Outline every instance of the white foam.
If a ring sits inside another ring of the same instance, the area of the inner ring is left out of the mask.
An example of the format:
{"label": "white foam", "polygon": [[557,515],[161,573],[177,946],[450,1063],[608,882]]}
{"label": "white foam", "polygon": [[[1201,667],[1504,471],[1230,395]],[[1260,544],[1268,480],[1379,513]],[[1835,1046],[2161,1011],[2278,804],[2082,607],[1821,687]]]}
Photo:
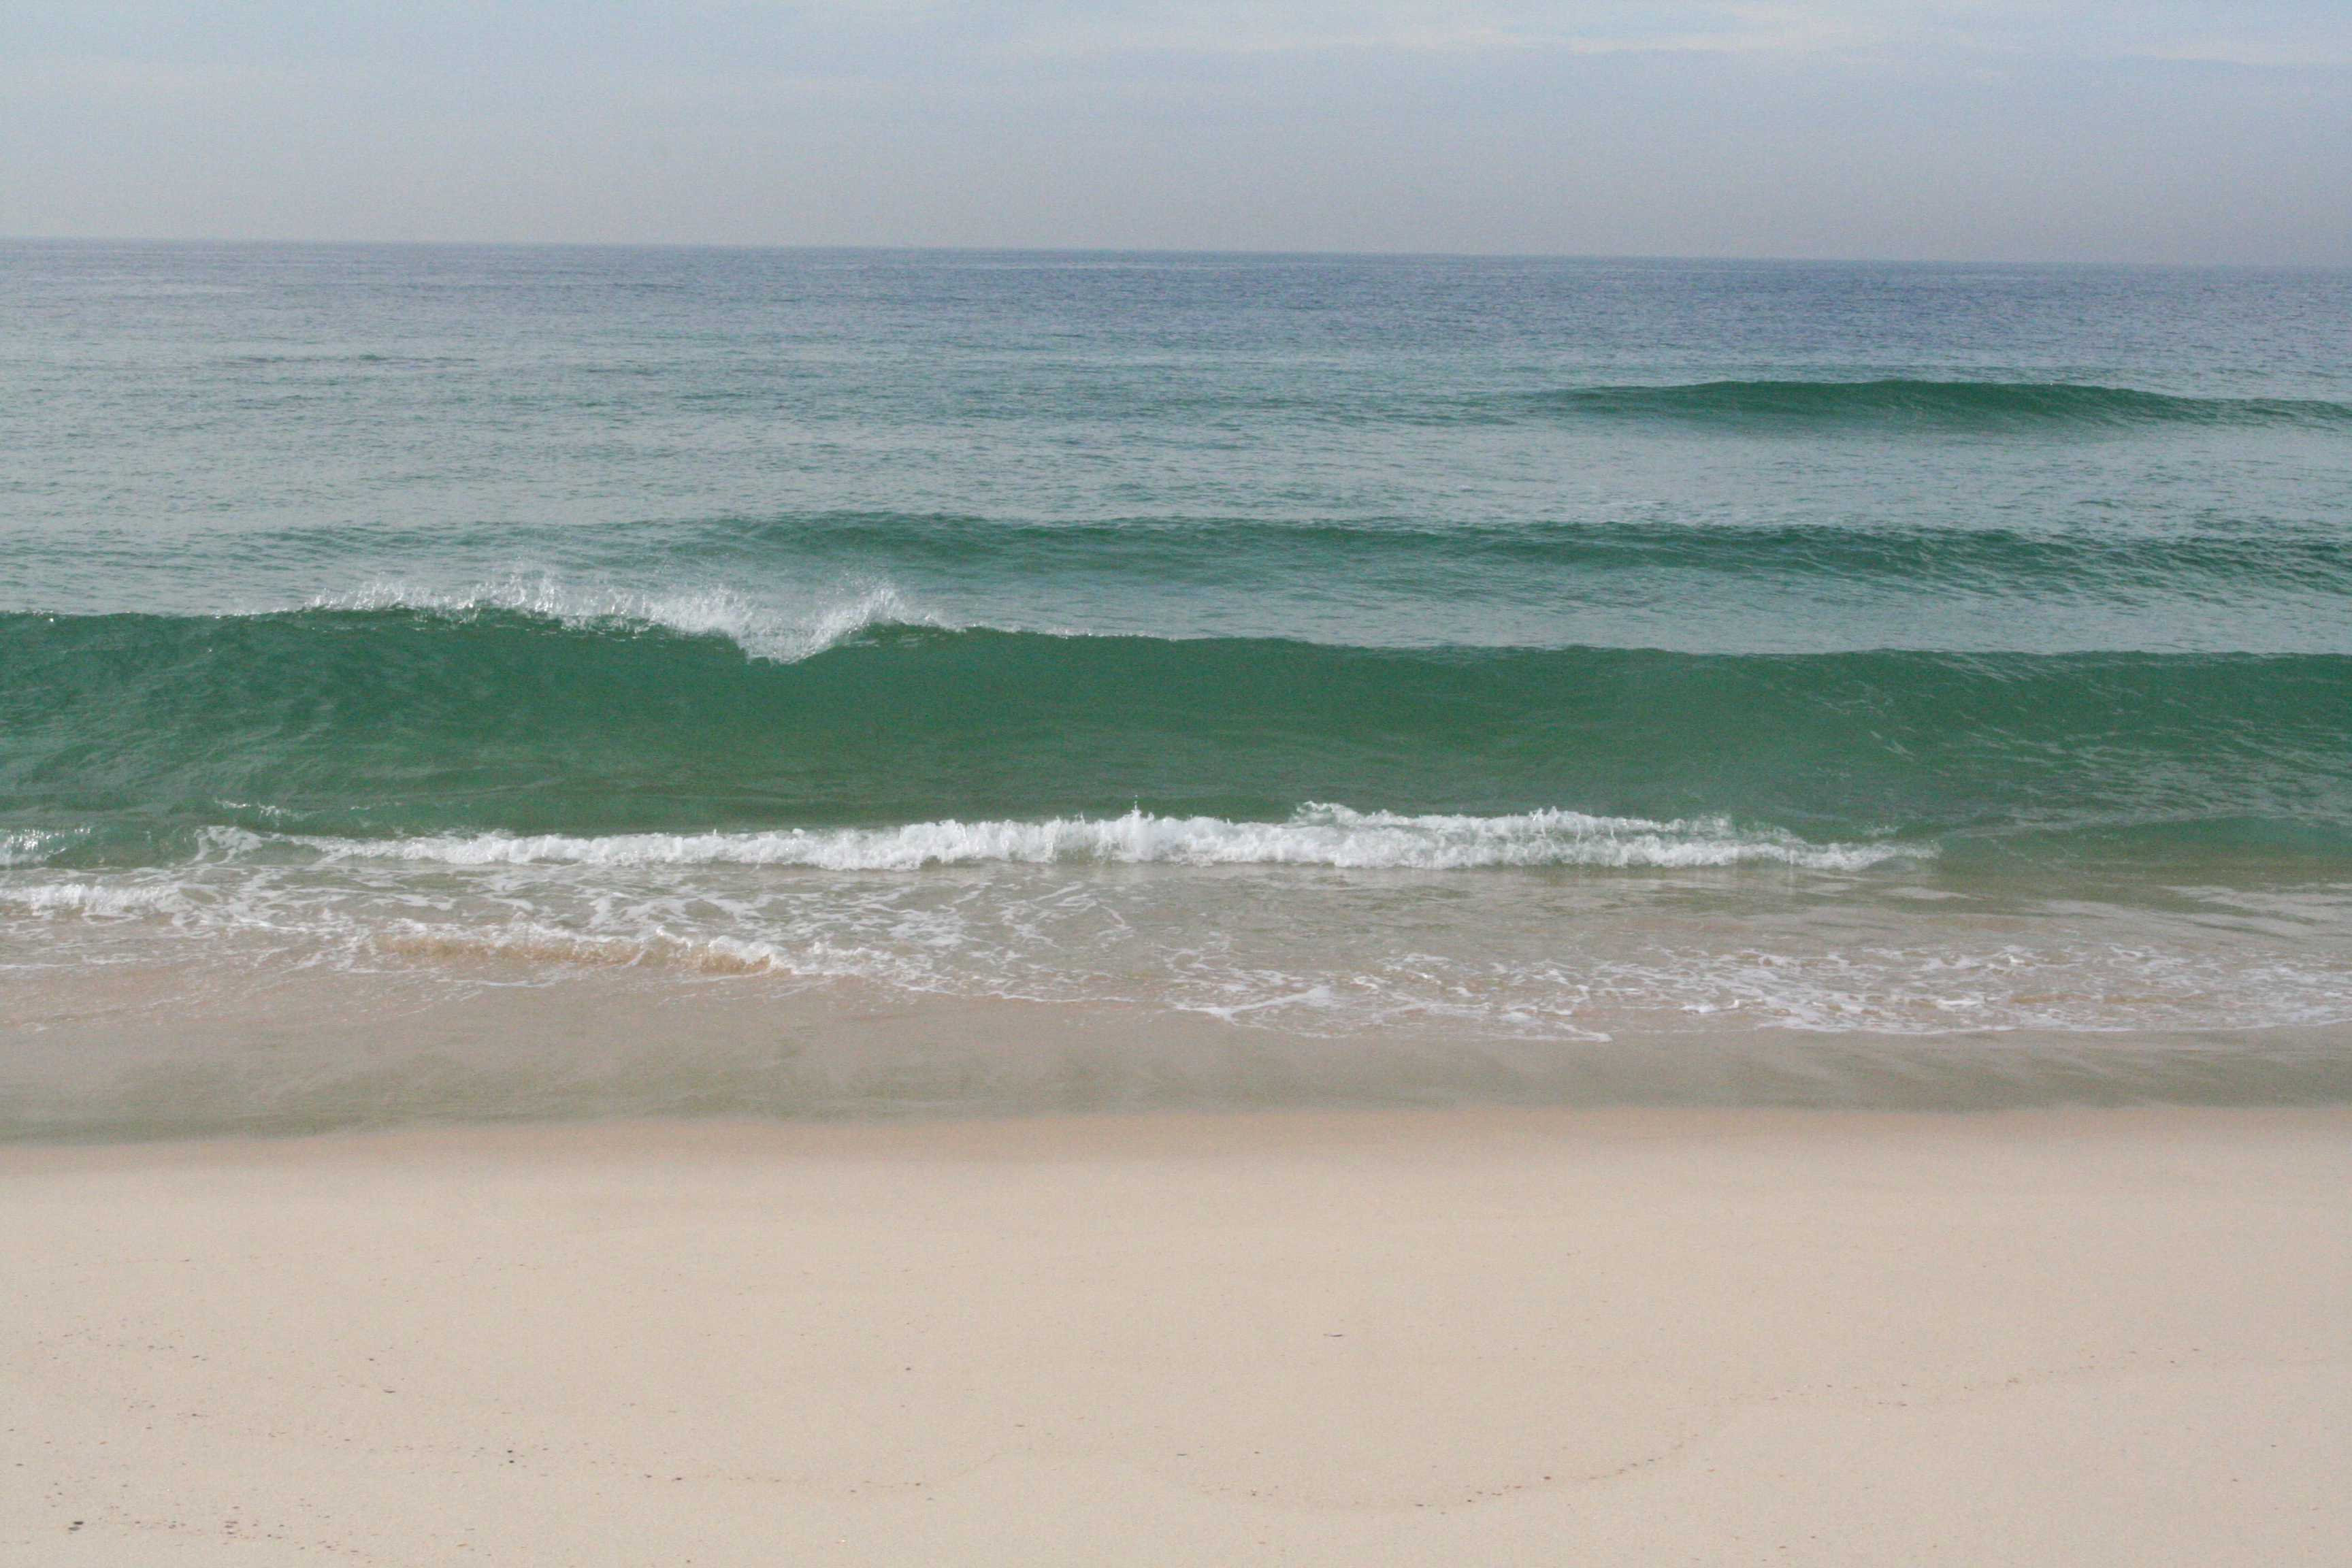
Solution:
{"label": "white foam", "polygon": [[[1594,1040],[1656,1033],[1698,1037],[1761,1030],[1919,1037],[2029,1030],[2141,1037],[2151,1031],[2340,1024],[2352,1017],[2352,889],[2310,898],[2301,936],[2281,937],[2212,917],[2210,900],[2179,909],[2006,899],[1979,910],[1974,902],[1902,899],[1878,880],[1456,876],[1441,886],[1381,876],[1152,874],[1106,871],[1101,862],[996,865],[982,875],[774,874],[741,851],[758,836],[710,837],[736,854],[670,854],[682,840],[573,839],[599,858],[527,858],[527,841],[475,838],[372,859],[343,846],[334,858],[289,838],[220,829],[201,855],[176,867],[0,875],[0,974],[29,956],[96,983],[207,952],[247,974],[325,967],[456,986],[562,984],[583,971],[640,971],[630,985],[708,984],[817,990],[844,984],[886,992],[1200,1013],[1236,1026],[1343,1037],[1364,1030],[1437,1028],[1449,1039]],[[1428,819],[1318,811],[1304,825],[1401,835],[1425,853],[1476,849],[1479,832],[1507,819]],[[1664,824],[1534,819],[1553,835],[1550,862],[1529,862],[1535,825],[1497,836],[1517,863],[1565,864],[1559,848],[1611,837],[1673,843]],[[1189,824],[1135,817],[1123,825],[1163,858]],[[1212,822],[1191,844],[1232,858],[1244,846]],[[1720,824],[1678,825],[1695,847]]]}
{"label": "white foam", "polygon": [[1508,816],[1402,815],[1315,804],[1279,823],[1236,822],[1214,817],[1173,817],[1134,812],[1114,818],[1071,817],[1033,821],[936,821],[887,828],[796,829],[746,833],[424,837],[365,841],[299,838],[327,858],[424,861],[457,866],[572,864],[617,867],[736,865],[898,871],[957,865],[1076,862],[1194,866],[1253,865],[1436,870],[1517,867],[1689,868],[1773,863],[1811,869],[1850,872],[1888,860],[1932,857],[1932,847],[1880,844],[1810,844],[1782,833],[1743,831],[1723,818],[1661,822],[1552,810]]}
{"label": "white foam", "polygon": [[90,882],[58,882],[0,889],[0,900],[37,914],[73,913],[96,918],[121,918],[158,913],[178,913],[189,906],[183,890],[175,886],[109,885]]}
{"label": "white foam", "polygon": [[61,849],[87,837],[87,830],[49,831],[26,829],[0,832],[0,868],[37,865],[43,863]]}
{"label": "white foam", "polygon": [[877,582],[852,584],[829,595],[813,595],[803,604],[789,606],[761,602],[730,587],[713,586],[657,592],[569,584],[547,575],[515,575],[447,592],[393,580],[379,580],[352,592],[313,598],[306,607],[318,609],[420,611],[454,616],[484,611],[526,612],[574,627],[623,626],[727,638],[755,658],[793,663],[824,651],[873,626],[887,625],[945,626],[944,622],[909,605],[894,585]]}

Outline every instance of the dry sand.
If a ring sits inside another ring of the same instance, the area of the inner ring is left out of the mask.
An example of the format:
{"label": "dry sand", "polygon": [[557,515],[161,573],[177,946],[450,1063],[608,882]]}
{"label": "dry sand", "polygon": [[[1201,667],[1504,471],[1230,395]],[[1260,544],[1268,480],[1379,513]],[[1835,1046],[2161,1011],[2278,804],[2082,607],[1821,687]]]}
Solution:
{"label": "dry sand", "polygon": [[1642,1564],[2318,1565],[2352,1558],[2352,1112],[2136,1110],[1940,1117],[1759,1112],[1474,1112],[1132,1117],[864,1127],[642,1123],[0,1152],[0,1560],[11,1564],[871,1564],[902,1568],[1291,1563],[1351,1568]]}

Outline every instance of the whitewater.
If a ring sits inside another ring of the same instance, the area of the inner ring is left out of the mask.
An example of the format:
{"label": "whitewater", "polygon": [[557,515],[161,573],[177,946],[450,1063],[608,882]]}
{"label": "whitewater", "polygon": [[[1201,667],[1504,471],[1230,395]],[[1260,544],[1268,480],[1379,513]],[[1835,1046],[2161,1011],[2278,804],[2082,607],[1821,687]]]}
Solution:
{"label": "whitewater", "polygon": [[2336,1098],[2352,1068],[2352,276],[2310,271],[1379,258],[8,244],[0,296],[21,326],[0,368],[0,1134],[70,1136],[688,1109],[795,1115],[1056,1105],[1607,1100],[1851,1104]]}

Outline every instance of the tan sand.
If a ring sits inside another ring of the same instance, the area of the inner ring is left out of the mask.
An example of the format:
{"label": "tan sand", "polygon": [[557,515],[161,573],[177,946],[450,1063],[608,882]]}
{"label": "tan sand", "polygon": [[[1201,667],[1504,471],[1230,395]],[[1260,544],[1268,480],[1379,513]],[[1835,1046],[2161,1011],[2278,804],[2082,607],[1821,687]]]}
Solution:
{"label": "tan sand", "polygon": [[855,1128],[689,1124],[437,1131],[319,1140],[0,1152],[0,1560],[11,1564],[886,1565],[907,1568],[1271,1564],[1484,1568],[1621,1564],[2321,1565],[2352,1556],[2352,1112],[2162,1110],[1976,1116],[1520,1111],[1113,1118]]}

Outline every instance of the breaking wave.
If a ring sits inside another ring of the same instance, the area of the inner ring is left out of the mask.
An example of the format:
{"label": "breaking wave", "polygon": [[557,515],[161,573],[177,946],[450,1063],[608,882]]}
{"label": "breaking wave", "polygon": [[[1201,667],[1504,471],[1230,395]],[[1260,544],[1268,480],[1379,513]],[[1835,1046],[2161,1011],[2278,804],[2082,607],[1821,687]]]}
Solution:
{"label": "breaking wave", "polygon": [[571,630],[626,635],[648,631],[725,638],[756,658],[782,663],[799,662],[877,626],[940,626],[940,622],[911,607],[890,584],[869,583],[794,610],[759,602],[737,590],[722,587],[661,593],[575,585],[545,574],[509,576],[454,592],[427,589],[395,581],[380,581],[347,593],[316,597],[306,609],[329,612],[411,612],[458,622],[487,613],[533,617]]}
{"label": "breaking wave", "polygon": [[[1073,637],[874,623],[794,663],[755,658],[729,633],[479,605],[452,609],[321,609],[249,616],[0,616],[0,853],[15,863],[64,866],[173,858],[188,833],[213,825],[352,840],[670,837],[682,843],[776,829],[777,854],[946,859],[984,854],[1279,858],[1340,865],[1351,854],[1599,863],[1617,855],[1779,857],[1772,845],[2018,840],[2021,836],[2186,835],[2207,846],[2339,853],[2352,834],[2352,658],[2333,655],[1933,654],[1708,655],[1604,647],[1366,649],[1273,639]],[[1295,819],[1300,801],[1337,803],[1360,816]]]}
{"label": "breaking wave", "polygon": [[848,870],[902,870],[995,862],[1294,866],[1441,870],[1492,867],[1713,867],[1769,862],[1815,869],[1848,870],[1934,853],[1916,846],[1806,844],[1786,834],[1743,833],[1726,818],[1663,822],[1554,810],[1500,816],[1411,816],[1313,804],[1276,824],[1136,813],[1110,818],[1055,818],[1044,821],[935,821],[880,829],[792,830],[750,833],[427,837],[356,842],[314,838],[302,841],[329,858],[427,861],[460,866],[568,863],[623,867],[731,864]]}

